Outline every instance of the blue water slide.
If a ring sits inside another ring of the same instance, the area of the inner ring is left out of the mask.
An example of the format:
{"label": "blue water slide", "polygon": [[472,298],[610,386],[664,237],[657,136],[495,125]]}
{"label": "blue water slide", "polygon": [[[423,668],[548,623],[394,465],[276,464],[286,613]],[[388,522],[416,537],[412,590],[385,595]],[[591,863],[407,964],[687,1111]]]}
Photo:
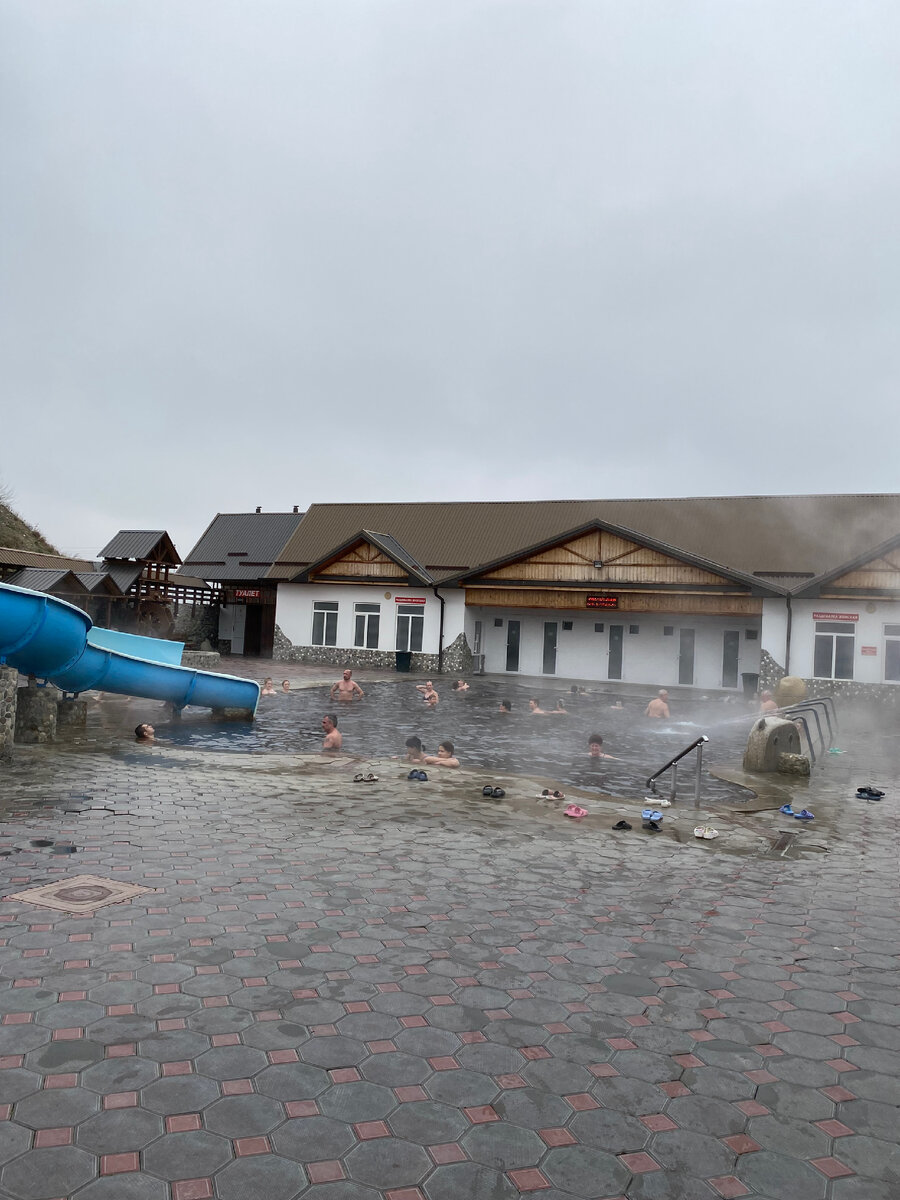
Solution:
{"label": "blue water slide", "polygon": [[177,665],[184,645],[96,628],[87,613],[73,605],[46,594],[0,583],[0,662],[49,682],[69,693],[97,690],[170,702],[178,707],[191,706],[242,709],[255,712],[260,690],[256,682],[231,676],[194,670]]}

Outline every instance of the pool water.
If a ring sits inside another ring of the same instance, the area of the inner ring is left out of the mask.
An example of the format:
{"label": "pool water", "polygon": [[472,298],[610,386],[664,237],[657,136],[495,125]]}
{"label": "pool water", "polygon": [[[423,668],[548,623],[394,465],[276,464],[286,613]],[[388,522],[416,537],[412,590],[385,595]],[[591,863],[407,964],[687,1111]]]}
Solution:
{"label": "pool water", "polygon": [[[536,693],[508,680],[478,680],[465,692],[455,694],[447,683],[438,686],[440,701],[435,710],[426,707],[412,680],[365,684],[365,700],[351,704],[331,702],[327,688],[308,688],[261,698],[254,723],[214,722],[204,712],[187,710],[180,721],[153,720],[159,738],[190,748],[253,754],[314,752],[322,748],[321,718],[327,712],[336,712],[346,754],[362,757],[404,756],[407,736],[419,735],[428,753],[436,753],[440,740],[451,739],[463,766],[484,770],[487,781],[492,771],[532,775],[564,785],[587,788],[630,797],[643,789],[647,777],[702,733],[711,737],[704,749],[704,764],[739,765],[755,713],[741,703],[723,704],[722,700],[682,699],[671,701],[672,719],[664,722],[643,717],[646,699],[599,692],[576,696],[545,688],[539,695],[542,708],[551,709],[561,697],[569,715],[531,715],[527,699]],[[704,774],[701,794],[705,800],[741,802],[751,798],[749,791]],[[602,733],[605,751],[615,759],[590,759],[587,738],[594,732]],[[680,795],[692,794],[694,761],[691,755],[681,769]],[[512,713],[499,712],[500,699],[512,699]],[[666,795],[669,784],[663,781],[660,791]],[[611,707],[620,698],[623,709]]]}

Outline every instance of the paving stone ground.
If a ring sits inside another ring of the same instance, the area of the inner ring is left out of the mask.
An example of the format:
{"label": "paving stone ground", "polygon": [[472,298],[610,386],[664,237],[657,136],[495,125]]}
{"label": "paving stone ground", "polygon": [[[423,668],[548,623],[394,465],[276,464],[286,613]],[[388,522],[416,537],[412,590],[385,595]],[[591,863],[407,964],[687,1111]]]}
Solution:
{"label": "paving stone ground", "polygon": [[[855,802],[852,758],[835,760],[826,787],[813,783],[803,799],[829,806],[827,850],[782,860],[594,826],[588,830],[502,806],[485,808],[469,775],[437,787],[409,784],[387,764],[377,785],[354,784],[347,764],[313,767],[126,748],[121,752],[24,749],[1,777],[0,895],[84,873],[150,886],[153,892],[79,918],[13,901],[0,904],[0,1192],[1,1200],[454,1200],[516,1197],[652,1200],[895,1200],[900,1193],[900,1033],[895,806]],[[73,840],[79,853],[65,858],[28,845],[37,837]]]}

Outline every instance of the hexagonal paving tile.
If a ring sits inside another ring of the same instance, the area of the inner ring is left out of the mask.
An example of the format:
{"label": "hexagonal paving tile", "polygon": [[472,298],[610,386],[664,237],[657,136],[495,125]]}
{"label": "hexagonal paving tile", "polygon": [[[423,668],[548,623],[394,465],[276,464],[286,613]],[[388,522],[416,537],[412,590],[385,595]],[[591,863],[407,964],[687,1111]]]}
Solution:
{"label": "hexagonal paving tile", "polygon": [[624,1191],[630,1175],[629,1171],[613,1156],[586,1146],[576,1145],[550,1149],[542,1164],[541,1170],[556,1186],[577,1196],[591,1200],[598,1196],[616,1196]]}
{"label": "hexagonal paving tile", "polygon": [[74,1125],[98,1112],[100,1108],[100,1097],[86,1089],[73,1088],[54,1088],[36,1093],[25,1098],[16,1105],[15,1118],[18,1123],[36,1129],[51,1128]]}
{"label": "hexagonal paving tile", "polygon": [[93,1178],[96,1172],[94,1156],[74,1147],[58,1147],[29,1151],[5,1166],[0,1174],[0,1186],[11,1195],[23,1200],[45,1200],[70,1195]]}
{"label": "hexagonal paving tile", "polygon": [[163,1179],[170,1181],[199,1178],[211,1175],[232,1159],[231,1143],[227,1139],[205,1131],[193,1131],[168,1134],[157,1140],[144,1151],[143,1160],[145,1170]]}
{"label": "hexagonal paving tile", "polygon": [[160,1116],[138,1107],[129,1107],[101,1112],[80,1124],[76,1132],[76,1144],[98,1155],[140,1151],[163,1133],[163,1122]]}
{"label": "hexagonal paving tile", "polygon": [[402,1104],[390,1118],[388,1123],[396,1136],[421,1145],[443,1144],[456,1141],[470,1126],[468,1121],[458,1108],[449,1105],[427,1101],[415,1101]]}
{"label": "hexagonal paving tile", "polygon": [[264,1198],[268,1200],[294,1200],[304,1189],[306,1177],[302,1167],[297,1162],[271,1154],[239,1159],[230,1164],[217,1174],[215,1186],[219,1200],[249,1200],[253,1198]]}
{"label": "hexagonal paving tile", "polygon": [[358,1144],[346,1157],[345,1164],[348,1175],[355,1180],[385,1190],[411,1187],[419,1183],[434,1165],[422,1147],[398,1138],[379,1138]]}
{"label": "hexagonal paving tile", "polygon": [[531,1166],[536,1166],[546,1151],[546,1145],[535,1132],[502,1122],[490,1122],[473,1128],[461,1139],[461,1144],[469,1158],[476,1162],[504,1171]]}
{"label": "hexagonal paving tile", "polygon": [[272,1141],[278,1153],[297,1162],[304,1163],[336,1159],[344,1156],[357,1141],[350,1125],[322,1116],[312,1116],[289,1120],[272,1135]]}
{"label": "hexagonal paving tile", "polygon": [[276,1100],[253,1094],[226,1096],[212,1104],[204,1111],[204,1126],[211,1131],[232,1139],[268,1134],[285,1120],[283,1106]]}

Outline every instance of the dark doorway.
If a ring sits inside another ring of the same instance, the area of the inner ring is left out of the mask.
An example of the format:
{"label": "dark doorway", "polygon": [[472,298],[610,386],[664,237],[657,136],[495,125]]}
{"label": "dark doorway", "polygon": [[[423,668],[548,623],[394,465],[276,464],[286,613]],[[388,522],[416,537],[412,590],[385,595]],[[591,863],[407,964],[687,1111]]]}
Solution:
{"label": "dark doorway", "polygon": [[243,655],[253,657],[272,658],[274,645],[275,611],[274,605],[250,604],[245,606],[246,614],[244,632]]}
{"label": "dark doorway", "polygon": [[609,625],[608,674],[608,679],[622,679],[623,659],[623,643],[624,625]]}
{"label": "dark doorway", "polygon": [[520,624],[519,620],[508,620],[507,625],[507,638],[506,671],[511,672],[517,672],[519,668]]}
{"label": "dark doorway", "polygon": [[723,648],[722,687],[727,688],[736,688],[738,683],[739,652],[740,646],[740,631],[724,631]]}
{"label": "dark doorway", "polygon": [[556,674],[557,641],[558,622],[544,622],[542,674]]}
{"label": "dark doorway", "polygon": [[679,672],[679,684],[691,685],[694,680],[694,655],[695,633],[694,629],[680,629],[679,658],[678,662]]}

